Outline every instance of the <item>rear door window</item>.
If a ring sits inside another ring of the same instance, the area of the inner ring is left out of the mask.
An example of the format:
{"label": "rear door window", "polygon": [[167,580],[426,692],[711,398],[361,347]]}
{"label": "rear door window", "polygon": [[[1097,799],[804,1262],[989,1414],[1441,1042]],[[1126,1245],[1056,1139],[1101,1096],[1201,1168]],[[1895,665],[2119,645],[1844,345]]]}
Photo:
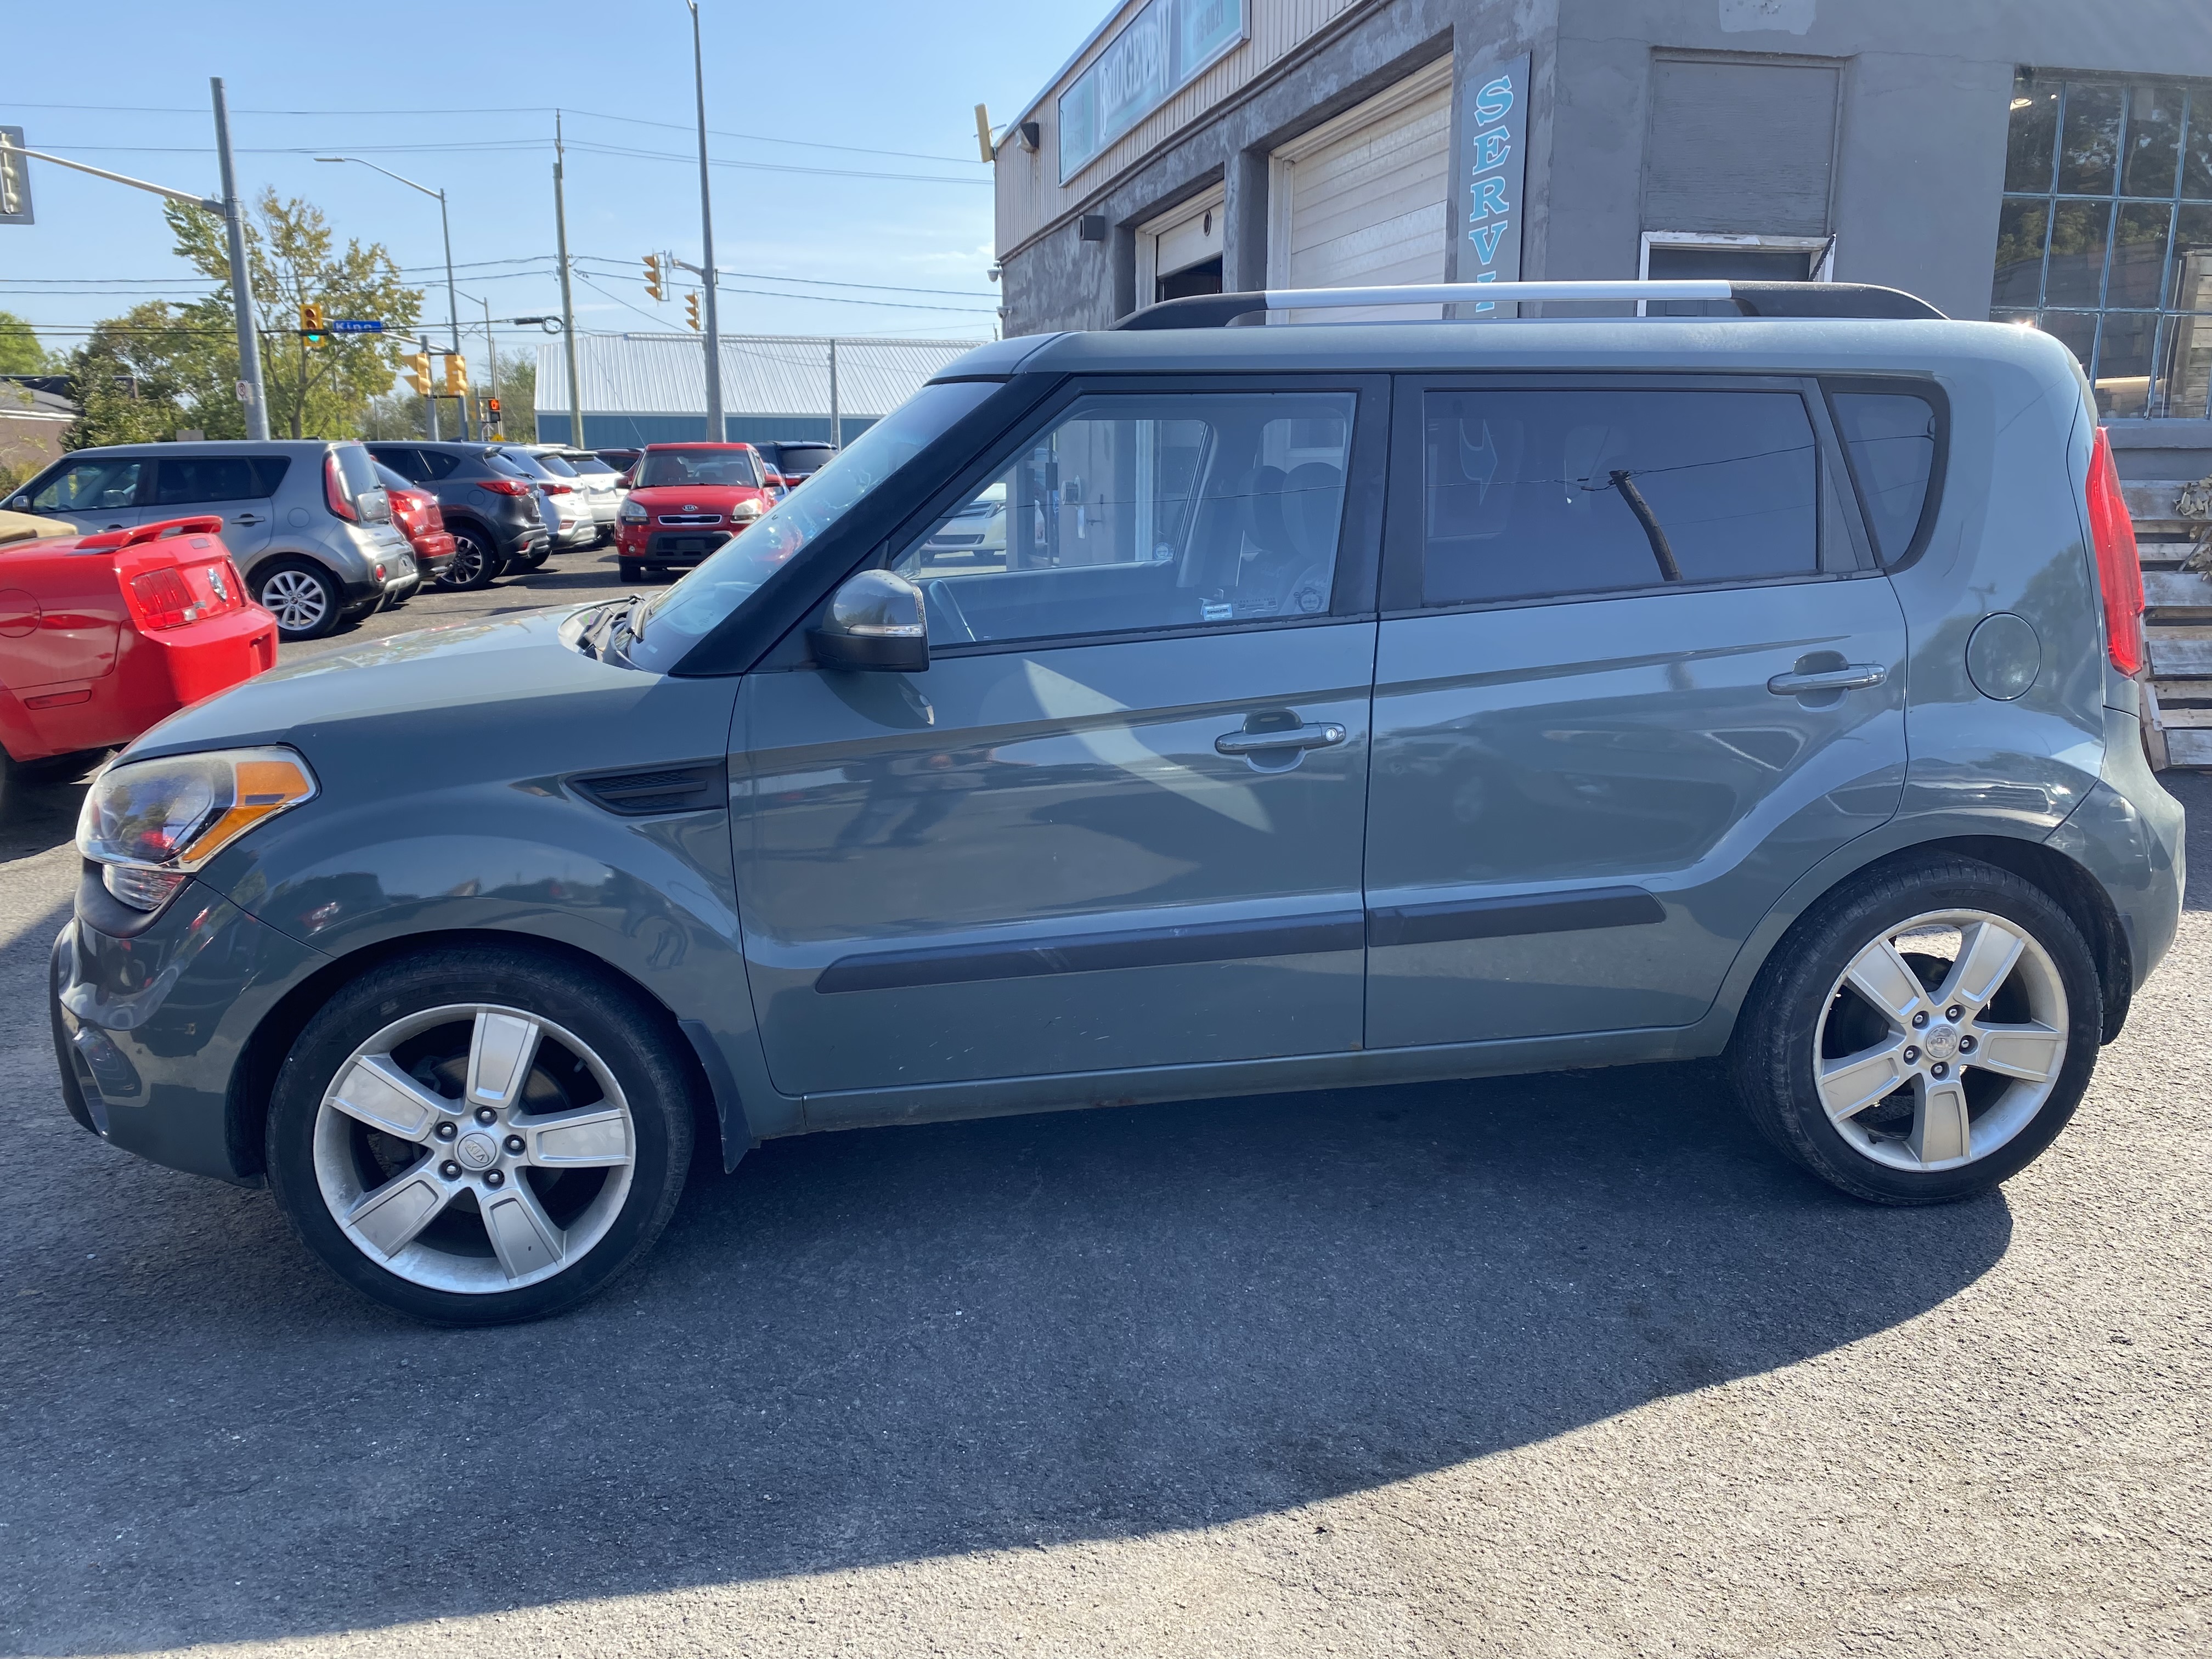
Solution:
{"label": "rear door window", "polygon": [[1593,388],[1427,390],[1421,394],[1422,605],[1444,605],[1818,575],[1820,570],[1819,445],[1803,398],[1791,391]]}
{"label": "rear door window", "polygon": [[155,478],[155,505],[174,506],[264,499],[273,495],[289,465],[288,457],[207,456],[161,459]]}
{"label": "rear door window", "polygon": [[[420,453],[421,470],[417,482],[436,482],[450,477],[459,465],[461,457],[448,452],[425,449]],[[410,473],[410,477],[417,477],[416,474]]]}
{"label": "rear door window", "polygon": [[373,444],[368,447],[372,455],[377,461],[396,471],[409,482],[424,482],[431,476],[425,469],[423,453],[411,447],[397,445]]}
{"label": "rear door window", "polygon": [[1867,521],[1884,565],[1893,567],[1911,554],[1929,505],[1941,445],[1940,412],[1931,397],[1914,392],[1846,390],[1839,386],[1829,387],[1830,398]]}

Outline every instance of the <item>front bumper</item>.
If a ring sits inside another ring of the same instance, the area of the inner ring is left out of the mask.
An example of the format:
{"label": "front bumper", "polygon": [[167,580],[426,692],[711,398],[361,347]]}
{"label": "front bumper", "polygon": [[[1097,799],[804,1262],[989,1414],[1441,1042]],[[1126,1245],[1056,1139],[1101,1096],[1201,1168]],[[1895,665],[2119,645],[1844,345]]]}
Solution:
{"label": "front bumper", "polygon": [[247,1042],[283,994],[328,959],[262,923],[202,883],[191,880],[149,921],[112,901],[88,869],[75,915],[61,931],[52,950],[50,1009],[64,1101],[73,1118],[97,1134],[155,1163],[245,1185],[259,1182],[262,1161],[255,1121],[235,1108],[234,1087]]}

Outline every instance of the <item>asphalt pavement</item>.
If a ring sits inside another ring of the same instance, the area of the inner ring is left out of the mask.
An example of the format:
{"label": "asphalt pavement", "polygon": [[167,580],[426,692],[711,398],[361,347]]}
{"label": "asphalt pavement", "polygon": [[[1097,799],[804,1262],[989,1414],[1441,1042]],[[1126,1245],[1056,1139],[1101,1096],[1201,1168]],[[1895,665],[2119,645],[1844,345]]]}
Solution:
{"label": "asphalt pavement", "polygon": [[[2212,1231],[2204,1177],[2212,1141],[2212,889],[2199,882],[2178,945],[2059,1143],[2000,1194],[1943,1210],[1881,1211],[1840,1198],[1765,1151],[1705,1066],[1653,1067],[848,1133],[774,1143],[694,1186],[654,1255],[604,1299],[555,1322],[471,1334],[418,1328],[339,1288],[293,1240],[265,1195],[152,1168],[80,1131],[61,1109],[44,1012],[46,952],[74,886],[73,789],[49,788],[0,839],[0,1115],[15,1149],[0,1220],[0,1652],[62,1655],[204,1649],[255,1655],[2200,1655],[2212,1649]],[[364,633],[616,590],[575,554],[530,583],[418,600]],[[2192,863],[2212,878],[2212,780],[2167,775],[2192,811]]]}

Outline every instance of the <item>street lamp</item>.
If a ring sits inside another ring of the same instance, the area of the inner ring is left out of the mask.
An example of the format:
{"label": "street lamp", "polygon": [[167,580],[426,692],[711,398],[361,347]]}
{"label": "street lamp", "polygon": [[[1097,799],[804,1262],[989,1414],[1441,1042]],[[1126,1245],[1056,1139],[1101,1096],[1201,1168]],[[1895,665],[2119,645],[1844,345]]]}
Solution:
{"label": "street lamp", "polygon": [[[461,354],[458,322],[458,301],[451,257],[450,225],[445,191],[429,187],[357,156],[315,156],[315,161],[329,163],[350,162],[364,166],[435,199],[440,203],[449,296],[449,321],[452,349],[456,357]],[[467,399],[462,398],[460,410],[461,433],[465,439],[469,430]],[[433,434],[434,438],[435,410],[434,399],[430,401]]]}

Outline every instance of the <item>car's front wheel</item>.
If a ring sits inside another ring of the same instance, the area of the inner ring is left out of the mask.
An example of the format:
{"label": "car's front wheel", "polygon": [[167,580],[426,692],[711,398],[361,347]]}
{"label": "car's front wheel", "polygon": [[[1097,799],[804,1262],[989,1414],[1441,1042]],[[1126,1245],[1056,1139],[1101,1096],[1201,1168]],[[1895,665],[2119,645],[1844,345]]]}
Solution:
{"label": "car's front wheel", "polygon": [[343,602],[337,585],[327,572],[306,560],[289,559],[269,565],[256,574],[256,601],[275,618],[281,640],[289,641],[317,639],[331,632],[341,620]]}
{"label": "car's front wheel", "polygon": [[271,1187],[298,1235],[341,1279],[379,1301],[420,1319],[455,1326],[507,1322],[557,1313],[594,1294],[647,1249],[673,1211],[690,1158],[693,1120],[690,1084],[653,1011],[632,992],[564,963],[524,951],[465,946],[404,959],[373,969],[334,994],[302,1032],[280,1072],[270,1104],[265,1149]]}
{"label": "car's front wheel", "polygon": [[1863,1200],[1902,1204],[1948,1201],[1988,1191],[2026,1166],[2057,1138],[2087,1088],[2101,1036],[2101,999],[2096,964],[2077,927],[2047,894],[2020,876],[1974,860],[1954,857],[1894,866],[1847,885],[1803,918],[1778,945],[1740,1018],[1730,1055],[1740,1093],[1753,1121],[1778,1148],[1836,1187]]}

